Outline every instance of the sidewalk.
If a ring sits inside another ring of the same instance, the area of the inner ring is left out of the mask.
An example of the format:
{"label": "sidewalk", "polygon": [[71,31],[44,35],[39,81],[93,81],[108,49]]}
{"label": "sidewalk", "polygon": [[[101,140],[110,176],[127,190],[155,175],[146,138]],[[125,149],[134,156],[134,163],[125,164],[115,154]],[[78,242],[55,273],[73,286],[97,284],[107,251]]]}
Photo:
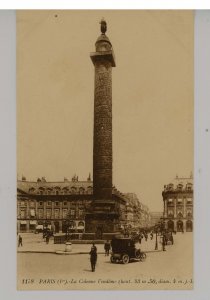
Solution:
{"label": "sidewalk", "polygon": [[[49,244],[46,244],[45,238],[44,240],[41,235],[29,234],[22,234],[23,240],[23,246],[21,247],[17,247],[17,252],[20,253],[47,253],[56,254],[56,251],[65,251],[65,244],[54,244],[53,238],[50,239]],[[155,252],[162,251],[162,246],[159,242],[159,238],[158,241],[158,250],[155,251],[155,239],[152,240],[148,239],[148,241],[143,240],[141,244],[138,245],[142,251],[147,252],[145,253],[151,252]],[[72,251],[68,254],[70,255],[83,254],[89,254],[91,246],[91,244],[78,244],[72,242]],[[104,254],[104,245],[102,244],[96,244],[98,250],[98,254]]]}

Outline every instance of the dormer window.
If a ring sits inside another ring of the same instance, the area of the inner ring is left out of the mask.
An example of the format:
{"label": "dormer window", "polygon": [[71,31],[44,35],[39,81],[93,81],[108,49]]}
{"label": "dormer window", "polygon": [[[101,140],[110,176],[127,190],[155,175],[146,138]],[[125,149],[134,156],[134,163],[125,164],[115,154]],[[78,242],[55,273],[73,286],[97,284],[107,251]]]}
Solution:
{"label": "dormer window", "polygon": [[191,183],[187,183],[186,188],[189,192],[190,191],[192,190],[192,184]]}
{"label": "dormer window", "polygon": [[174,186],[171,182],[168,186],[168,190],[173,190],[174,188]]}
{"label": "dormer window", "polygon": [[180,190],[184,189],[183,188],[183,185],[181,183],[177,185],[177,189]]}

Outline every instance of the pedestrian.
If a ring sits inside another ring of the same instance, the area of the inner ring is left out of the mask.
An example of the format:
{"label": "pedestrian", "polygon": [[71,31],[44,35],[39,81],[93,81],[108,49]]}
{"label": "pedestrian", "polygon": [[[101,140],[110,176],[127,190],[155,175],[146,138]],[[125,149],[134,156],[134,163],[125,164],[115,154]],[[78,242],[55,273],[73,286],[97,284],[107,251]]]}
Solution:
{"label": "pedestrian", "polygon": [[46,237],[46,244],[49,244],[49,234],[47,234]]}
{"label": "pedestrian", "polygon": [[166,251],[165,244],[166,246],[166,235],[167,234],[163,233],[162,240],[162,250],[165,251]]}
{"label": "pedestrian", "polygon": [[18,247],[22,246],[21,247],[24,245],[23,244],[21,235],[19,235],[18,242]]}
{"label": "pedestrian", "polygon": [[146,242],[148,238],[148,234],[146,233],[145,233],[145,240]]}
{"label": "pedestrian", "polygon": [[150,234],[150,238],[152,241],[153,237],[153,232],[151,232]]}
{"label": "pedestrian", "polygon": [[105,251],[105,256],[109,256],[109,252],[111,247],[109,240],[108,239],[105,243],[104,247]]}
{"label": "pedestrian", "polygon": [[90,258],[92,273],[93,271],[94,273],[96,264],[97,260],[97,248],[93,242],[91,249],[89,253],[90,254]]}

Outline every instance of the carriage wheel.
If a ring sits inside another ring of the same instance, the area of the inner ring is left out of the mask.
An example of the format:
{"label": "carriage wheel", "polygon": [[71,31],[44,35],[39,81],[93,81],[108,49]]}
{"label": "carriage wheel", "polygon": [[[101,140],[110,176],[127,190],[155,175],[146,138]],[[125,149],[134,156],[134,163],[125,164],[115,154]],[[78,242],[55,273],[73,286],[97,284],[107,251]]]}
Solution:
{"label": "carriage wheel", "polygon": [[146,253],[142,252],[141,255],[140,261],[145,261],[146,259]]}
{"label": "carriage wheel", "polygon": [[136,250],[135,254],[135,258],[138,259],[142,258],[141,257],[141,253],[140,250]]}
{"label": "carriage wheel", "polygon": [[122,257],[122,260],[123,264],[128,264],[129,262],[129,256],[126,254],[125,253]]}
{"label": "carriage wheel", "polygon": [[111,263],[115,263],[116,261],[112,255],[110,258]]}

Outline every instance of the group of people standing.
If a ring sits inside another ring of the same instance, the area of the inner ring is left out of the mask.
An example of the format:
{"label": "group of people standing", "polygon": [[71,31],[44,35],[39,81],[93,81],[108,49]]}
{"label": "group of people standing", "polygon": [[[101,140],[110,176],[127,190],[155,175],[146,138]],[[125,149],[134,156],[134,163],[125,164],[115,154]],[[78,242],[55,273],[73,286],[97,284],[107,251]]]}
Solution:
{"label": "group of people standing", "polygon": [[[145,231],[141,232],[138,234],[138,238],[140,245],[142,241],[144,238],[147,243],[148,238],[149,234],[148,236],[148,233]],[[150,238],[152,241],[153,237],[153,233],[151,230],[150,234]]]}

